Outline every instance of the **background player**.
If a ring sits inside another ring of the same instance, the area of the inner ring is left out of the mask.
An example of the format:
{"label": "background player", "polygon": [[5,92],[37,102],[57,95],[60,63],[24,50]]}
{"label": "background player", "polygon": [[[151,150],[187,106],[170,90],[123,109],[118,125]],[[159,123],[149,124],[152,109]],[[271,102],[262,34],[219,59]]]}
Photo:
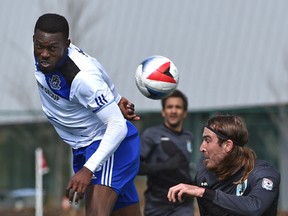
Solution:
{"label": "background player", "polygon": [[190,169],[189,165],[191,160],[193,134],[183,128],[183,122],[187,115],[188,102],[186,97],[181,91],[176,90],[169,96],[163,99],[162,100],[162,116],[164,120],[164,123],[160,125],[148,128],[144,131],[141,137],[141,152],[140,175],[147,175],[147,189],[145,192],[145,206],[144,211],[145,215],[150,216],[187,215],[192,216],[194,215],[193,198],[189,197],[182,202],[173,204],[169,203],[166,197],[169,188],[172,186],[181,182],[192,183],[192,179],[190,175]]}

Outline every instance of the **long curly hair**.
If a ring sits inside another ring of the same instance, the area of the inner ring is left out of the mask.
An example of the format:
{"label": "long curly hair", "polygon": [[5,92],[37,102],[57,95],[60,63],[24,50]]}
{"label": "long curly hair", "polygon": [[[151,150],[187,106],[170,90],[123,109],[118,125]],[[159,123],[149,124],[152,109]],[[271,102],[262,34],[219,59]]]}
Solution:
{"label": "long curly hair", "polygon": [[256,157],[255,152],[250,148],[245,146],[248,142],[248,131],[246,125],[244,121],[241,117],[233,115],[218,115],[211,118],[207,121],[207,127],[212,129],[216,134],[218,138],[218,142],[220,146],[229,139],[233,141],[234,144],[232,150],[216,168],[213,168],[213,173],[214,171],[220,180],[225,180],[243,168],[244,170],[243,176],[234,184],[242,183],[246,180],[251,172],[254,168],[254,164]]}

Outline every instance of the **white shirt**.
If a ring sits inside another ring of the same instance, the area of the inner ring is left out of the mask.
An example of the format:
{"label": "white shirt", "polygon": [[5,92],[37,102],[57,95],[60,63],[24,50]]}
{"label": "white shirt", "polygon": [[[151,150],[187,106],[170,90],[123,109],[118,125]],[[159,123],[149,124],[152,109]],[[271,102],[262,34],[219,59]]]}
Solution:
{"label": "white shirt", "polygon": [[121,98],[104,69],[97,60],[91,57],[72,44],[68,49],[68,60],[54,71],[45,75],[38,69],[36,61],[36,70],[35,75],[38,83],[40,96],[43,110],[47,117],[63,140],[75,149],[86,146],[97,140],[102,140],[97,151],[97,162],[95,162],[95,156],[93,162],[90,161],[90,170],[96,169],[113,153],[124,138],[127,132],[126,122],[117,104]]}

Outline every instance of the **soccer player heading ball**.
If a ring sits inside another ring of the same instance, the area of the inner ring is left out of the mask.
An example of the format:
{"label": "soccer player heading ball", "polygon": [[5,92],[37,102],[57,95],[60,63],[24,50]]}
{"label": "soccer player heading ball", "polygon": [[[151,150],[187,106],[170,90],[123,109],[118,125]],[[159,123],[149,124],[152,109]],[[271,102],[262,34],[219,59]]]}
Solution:
{"label": "soccer player heading ball", "polygon": [[70,180],[67,186],[67,195],[70,201],[76,196],[75,203],[85,196],[86,204],[86,215],[92,216],[107,216],[111,215],[118,216],[136,216],[141,215],[140,211],[138,195],[133,181],[138,171],[140,144],[137,129],[126,119],[135,120],[140,119],[134,112],[134,105],[119,95],[104,69],[99,62],[71,43],[69,37],[69,26],[67,21],[63,16],[56,14],[44,14],[38,18],[35,26],[33,38],[36,67],[35,75],[37,80],[43,109],[47,117],[62,139],[73,148],[73,166],[75,173]]}

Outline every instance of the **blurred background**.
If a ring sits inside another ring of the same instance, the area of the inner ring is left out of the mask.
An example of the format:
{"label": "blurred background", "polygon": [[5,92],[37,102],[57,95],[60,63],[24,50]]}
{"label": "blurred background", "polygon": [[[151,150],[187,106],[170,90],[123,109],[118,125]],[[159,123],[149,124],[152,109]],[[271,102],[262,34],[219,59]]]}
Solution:
{"label": "blurred background", "polygon": [[[126,97],[136,105],[136,111],[141,117],[140,121],[134,122],[141,133],[145,128],[162,122],[160,101],[147,99],[139,92],[135,84],[134,75],[138,64],[151,55],[162,55],[171,59],[180,72],[180,82],[178,88],[189,97],[189,114],[184,126],[195,134],[195,138],[193,156],[190,161],[195,164],[200,157],[199,148],[202,138],[202,129],[207,119],[217,112],[241,115],[246,120],[250,135],[249,146],[255,149],[258,157],[270,161],[281,173],[282,181],[279,205],[279,211],[288,211],[288,176],[286,171],[288,166],[288,15],[288,1],[284,0],[216,0],[120,0],[79,0],[2,0],[0,4],[0,44],[2,51],[0,62],[0,208],[33,208],[33,204],[26,202],[33,194],[30,189],[35,188],[35,148],[42,147],[50,171],[43,176],[44,200],[44,207],[50,209],[66,209],[65,201],[63,197],[66,185],[72,173],[70,151],[69,147],[61,141],[43,114],[40,103],[34,75],[34,60],[32,46],[32,39],[35,23],[39,16],[48,12],[58,13],[65,16],[70,24],[70,37],[73,43],[101,62],[115,84],[120,94]],[[145,188],[145,177],[137,177],[136,181],[141,199]],[[22,202],[15,198],[11,198],[11,193],[19,189],[26,191],[20,195]],[[73,208],[76,215],[80,215],[82,205]]]}

